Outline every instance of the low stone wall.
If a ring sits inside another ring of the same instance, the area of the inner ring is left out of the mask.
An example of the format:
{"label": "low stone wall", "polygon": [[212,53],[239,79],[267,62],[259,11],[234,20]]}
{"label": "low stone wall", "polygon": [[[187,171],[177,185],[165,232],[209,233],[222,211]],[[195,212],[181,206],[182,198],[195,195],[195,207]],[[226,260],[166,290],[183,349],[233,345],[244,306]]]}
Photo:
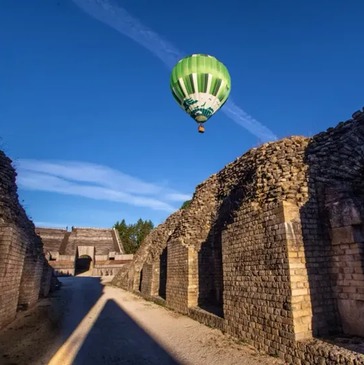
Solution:
{"label": "low stone wall", "polygon": [[97,264],[93,267],[92,271],[92,275],[95,276],[102,276],[100,277],[107,276],[114,276],[118,274],[118,273],[124,265],[125,264],[113,264],[109,263],[105,265],[99,264]]}
{"label": "low stone wall", "polygon": [[16,174],[10,159],[6,157],[4,153],[0,150],[0,278],[1,276],[0,286],[0,328],[11,322],[15,318],[17,309],[25,309],[35,304],[40,295],[45,296],[52,288],[51,284],[53,273],[47,262],[43,253],[43,245],[41,239],[35,232],[35,228],[33,224],[28,218],[23,208],[19,203],[15,178]]}
{"label": "low stone wall", "polygon": [[59,256],[58,260],[54,261],[50,261],[48,262],[49,264],[53,269],[56,276],[74,276],[75,274],[75,257],[71,255],[59,255]]}

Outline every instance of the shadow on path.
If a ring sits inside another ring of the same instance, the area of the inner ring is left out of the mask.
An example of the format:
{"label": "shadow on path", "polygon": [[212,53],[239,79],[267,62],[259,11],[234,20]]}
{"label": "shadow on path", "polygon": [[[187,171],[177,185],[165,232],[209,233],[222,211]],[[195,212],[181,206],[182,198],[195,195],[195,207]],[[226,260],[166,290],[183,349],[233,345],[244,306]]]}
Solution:
{"label": "shadow on path", "polygon": [[63,306],[63,316],[61,324],[61,340],[65,341],[74,331],[102,295],[104,286],[99,277],[72,277],[68,278],[59,278],[62,283],[61,289],[58,293],[60,301],[59,305]]}

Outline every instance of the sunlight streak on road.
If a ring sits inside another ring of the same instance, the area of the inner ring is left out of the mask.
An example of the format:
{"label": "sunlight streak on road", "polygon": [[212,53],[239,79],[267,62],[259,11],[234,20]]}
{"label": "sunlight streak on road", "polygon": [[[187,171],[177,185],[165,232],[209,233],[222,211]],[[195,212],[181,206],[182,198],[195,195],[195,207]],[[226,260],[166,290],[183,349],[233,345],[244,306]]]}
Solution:
{"label": "sunlight streak on road", "polygon": [[49,365],[72,365],[80,349],[97,319],[102,311],[105,305],[107,299],[103,294],[96,303],[85,316],[78,326],[71,335],[52,358],[48,364]]}

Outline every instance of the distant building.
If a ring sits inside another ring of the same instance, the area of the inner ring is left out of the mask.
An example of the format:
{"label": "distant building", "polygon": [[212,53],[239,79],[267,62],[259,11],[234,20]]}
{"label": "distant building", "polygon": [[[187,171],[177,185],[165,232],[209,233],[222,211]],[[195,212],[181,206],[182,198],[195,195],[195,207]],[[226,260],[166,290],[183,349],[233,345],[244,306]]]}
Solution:
{"label": "distant building", "polygon": [[44,253],[49,263],[54,269],[58,276],[63,276],[68,275],[72,276],[84,273],[94,276],[114,276],[124,264],[130,262],[134,256],[125,254],[124,248],[118,233],[115,229],[76,227],[72,227],[72,230],[53,228],[44,228],[36,227],[36,232],[42,239],[44,247]]}

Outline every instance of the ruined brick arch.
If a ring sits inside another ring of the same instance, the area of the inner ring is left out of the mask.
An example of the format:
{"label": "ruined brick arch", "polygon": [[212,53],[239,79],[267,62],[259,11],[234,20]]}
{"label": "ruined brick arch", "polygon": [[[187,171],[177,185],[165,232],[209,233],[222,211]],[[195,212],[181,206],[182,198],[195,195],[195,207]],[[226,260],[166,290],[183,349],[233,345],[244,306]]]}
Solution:
{"label": "ruined brick arch", "polygon": [[[312,335],[317,336],[324,336],[343,332],[349,335],[364,335],[364,330],[357,327],[357,323],[364,320],[364,299],[357,295],[364,288],[364,258],[362,249],[364,240],[364,127],[363,122],[350,122],[340,124],[335,128],[314,137],[307,146],[305,160],[307,164],[308,188],[308,200],[300,209],[303,239],[306,253],[306,262],[308,278],[311,292],[312,314]],[[310,222],[314,218],[317,222],[316,226]],[[320,263],[323,257],[329,258]]]}
{"label": "ruined brick arch", "polygon": [[145,261],[140,260],[139,262],[132,265],[132,269],[130,275],[132,279],[132,290],[137,291],[141,293],[142,292],[143,278],[145,281],[144,274],[144,270],[143,272]]}
{"label": "ruined brick arch", "polygon": [[151,294],[152,276],[152,271],[153,261],[151,253],[149,253],[146,259],[142,265],[141,268],[139,276],[139,292],[147,296]]}
{"label": "ruined brick arch", "polygon": [[213,221],[205,241],[195,246],[197,254],[191,253],[196,256],[196,260],[190,260],[197,265],[197,269],[191,271],[196,273],[198,277],[196,281],[197,287],[197,296],[196,305],[200,308],[219,317],[224,318],[224,269],[222,253],[223,235],[226,228],[230,223],[234,222],[238,210],[243,201],[248,199],[250,195],[248,187],[253,183],[254,172],[252,168],[247,167],[242,175],[244,180],[245,186],[238,185],[232,188],[228,195],[224,190],[226,187],[224,176],[217,175],[216,180],[218,181],[219,189],[217,194],[221,202],[216,206],[216,212],[213,217]]}
{"label": "ruined brick arch", "polygon": [[144,282],[142,286],[143,287],[142,292],[144,295],[166,300],[167,269],[167,245],[163,245],[162,248],[158,247],[150,251],[145,261],[144,261],[142,270],[143,272],[143,280]]}
{"label": "ruined brick arch", "polygon": [[198,307],[223,318],[223,275],[222,252],[222,248],[221,231],[217,231],[213,228],[212,228],[207,240],[201,244],[199,249],[197,250],[198,280],[198,292],[197,303]]}

